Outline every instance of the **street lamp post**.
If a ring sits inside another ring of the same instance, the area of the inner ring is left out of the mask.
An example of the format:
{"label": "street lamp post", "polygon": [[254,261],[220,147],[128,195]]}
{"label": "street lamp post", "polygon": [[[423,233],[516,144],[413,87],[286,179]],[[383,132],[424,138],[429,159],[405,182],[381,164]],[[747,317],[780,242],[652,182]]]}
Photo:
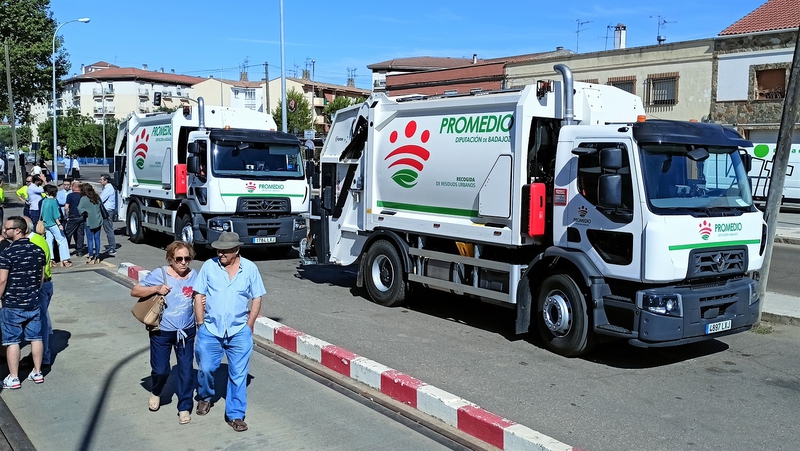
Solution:
{"label": "street lamp post", "polygon": [[54,33],[52,43],[52,61],[53,65],[52,74],[52,91],[53,113],[53,171],[54,179],[58,184],[57,165],[58,148],[57,141],[57,120],[56,85],[56,50],[55,46],[56,38],[61,27],[69,23],[74,22],[88,23],[91,20],[88,18],[81,18],[79,19],[75,19],[64,22],[57,27]]}

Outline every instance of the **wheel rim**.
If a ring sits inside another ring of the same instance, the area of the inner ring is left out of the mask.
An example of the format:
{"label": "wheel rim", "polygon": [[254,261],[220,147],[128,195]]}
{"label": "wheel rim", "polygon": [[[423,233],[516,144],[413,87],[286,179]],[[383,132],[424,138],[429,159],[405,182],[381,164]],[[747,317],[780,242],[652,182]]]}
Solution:
{"label": "wheel rim", "polygon": [[544,303],[542,313],[544,322],[548,329],[556,336],[564,336],[569,332],[572,324],[572,310],[567,296],[561,290],[552,290],[547,296]]}
{"label": "wheel rim", "polygon": [[374,287],[383,293],[389,290],[393,284],[394,270],[392,263],[385,255],[378,255],[372,263],[371,272],[371,277]]}
{"label": "wheel rim", "polygon": [[130,215],[129,224],[129,228],[132,236],[133,235],[134,236],[138,234],[138,214],[134,213]]}
{"label": "wheel rim", "polygon": [[193,238],[193,229],[191,225],[192,224],[184,224],[181,230],[180,234],[181,240],[189,244],[193,244],[194,239]]}

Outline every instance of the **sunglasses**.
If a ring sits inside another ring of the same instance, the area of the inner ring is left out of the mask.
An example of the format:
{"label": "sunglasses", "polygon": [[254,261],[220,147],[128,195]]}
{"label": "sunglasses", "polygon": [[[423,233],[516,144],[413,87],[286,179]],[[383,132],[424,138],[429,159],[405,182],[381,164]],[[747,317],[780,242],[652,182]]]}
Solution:
{"label": "sunglasses", "polygon": [[192,258],[187,256],[188,257],[173,257],[173,260],[178,263],[184,263],[184,262],[188,263],[192,261]]}

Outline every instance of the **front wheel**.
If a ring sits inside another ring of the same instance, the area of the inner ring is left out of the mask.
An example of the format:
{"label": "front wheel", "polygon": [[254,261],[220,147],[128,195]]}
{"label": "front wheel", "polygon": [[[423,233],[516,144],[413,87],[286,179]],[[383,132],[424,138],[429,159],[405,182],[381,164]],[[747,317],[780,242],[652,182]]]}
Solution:
{"label": "front wheel", "polygon": [[194,235],[194,231],[191,216],[187,214],[178,217],[175,226],[175,240],[179,241],[183,241],[193,246],[195,241]]}
{"label": "front wheel", "polygon": [[547,277],[541,285],[537,298],[536,325],[540,336],[549,350],[558,354],[569,357],[579,356],[591,350],[594,343],[594,335],[591,329],[585,298],[579,287],[571,277],[565,274],[555,274]]}
{"label": "front wheel", "polygon": [[390,307],[402,305],[406,300],[406,286],[401,259],[397,250],[391,243],[385,240],[381,240],[374,243],[366,253],[363,269],[366,288],[372,300],[377,304]]}
{"label": "front wheel", "polygon": [[138,203],[132,202],[129,207],[127,214],[126,231],[130,241],[137,244],[143,242],[144,238],[144,229],[142,225],[142,213]]}

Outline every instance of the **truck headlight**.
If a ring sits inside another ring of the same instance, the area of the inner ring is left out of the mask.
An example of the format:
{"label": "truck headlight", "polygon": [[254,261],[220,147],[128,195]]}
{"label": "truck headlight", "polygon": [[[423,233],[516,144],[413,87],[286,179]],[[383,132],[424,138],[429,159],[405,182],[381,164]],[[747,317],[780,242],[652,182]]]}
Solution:
{"label": "truck headlight", "polygon": [[752,283],[748,285],[749,291],[749,305],[752,305],[758,301],[758,283]]}
{"label": "truck headlight", "polygon": [[667,316],[682,317],[682,300],[679,294],[661,295],[650,293],[642,293],[639,298],[639,308],[653,313]]}
{"label": "truck headlight", "polygon": [[294,230],[300,230],[305,228],[306,227],[306,223],[304,218],[295,218],[294,221]]}
{"label": "truck headlight", "polygon": [[232,231],[232,222],[224,220],[213,219],[208,221],[208,225],[209,229],[220,232],[228,232]]}

